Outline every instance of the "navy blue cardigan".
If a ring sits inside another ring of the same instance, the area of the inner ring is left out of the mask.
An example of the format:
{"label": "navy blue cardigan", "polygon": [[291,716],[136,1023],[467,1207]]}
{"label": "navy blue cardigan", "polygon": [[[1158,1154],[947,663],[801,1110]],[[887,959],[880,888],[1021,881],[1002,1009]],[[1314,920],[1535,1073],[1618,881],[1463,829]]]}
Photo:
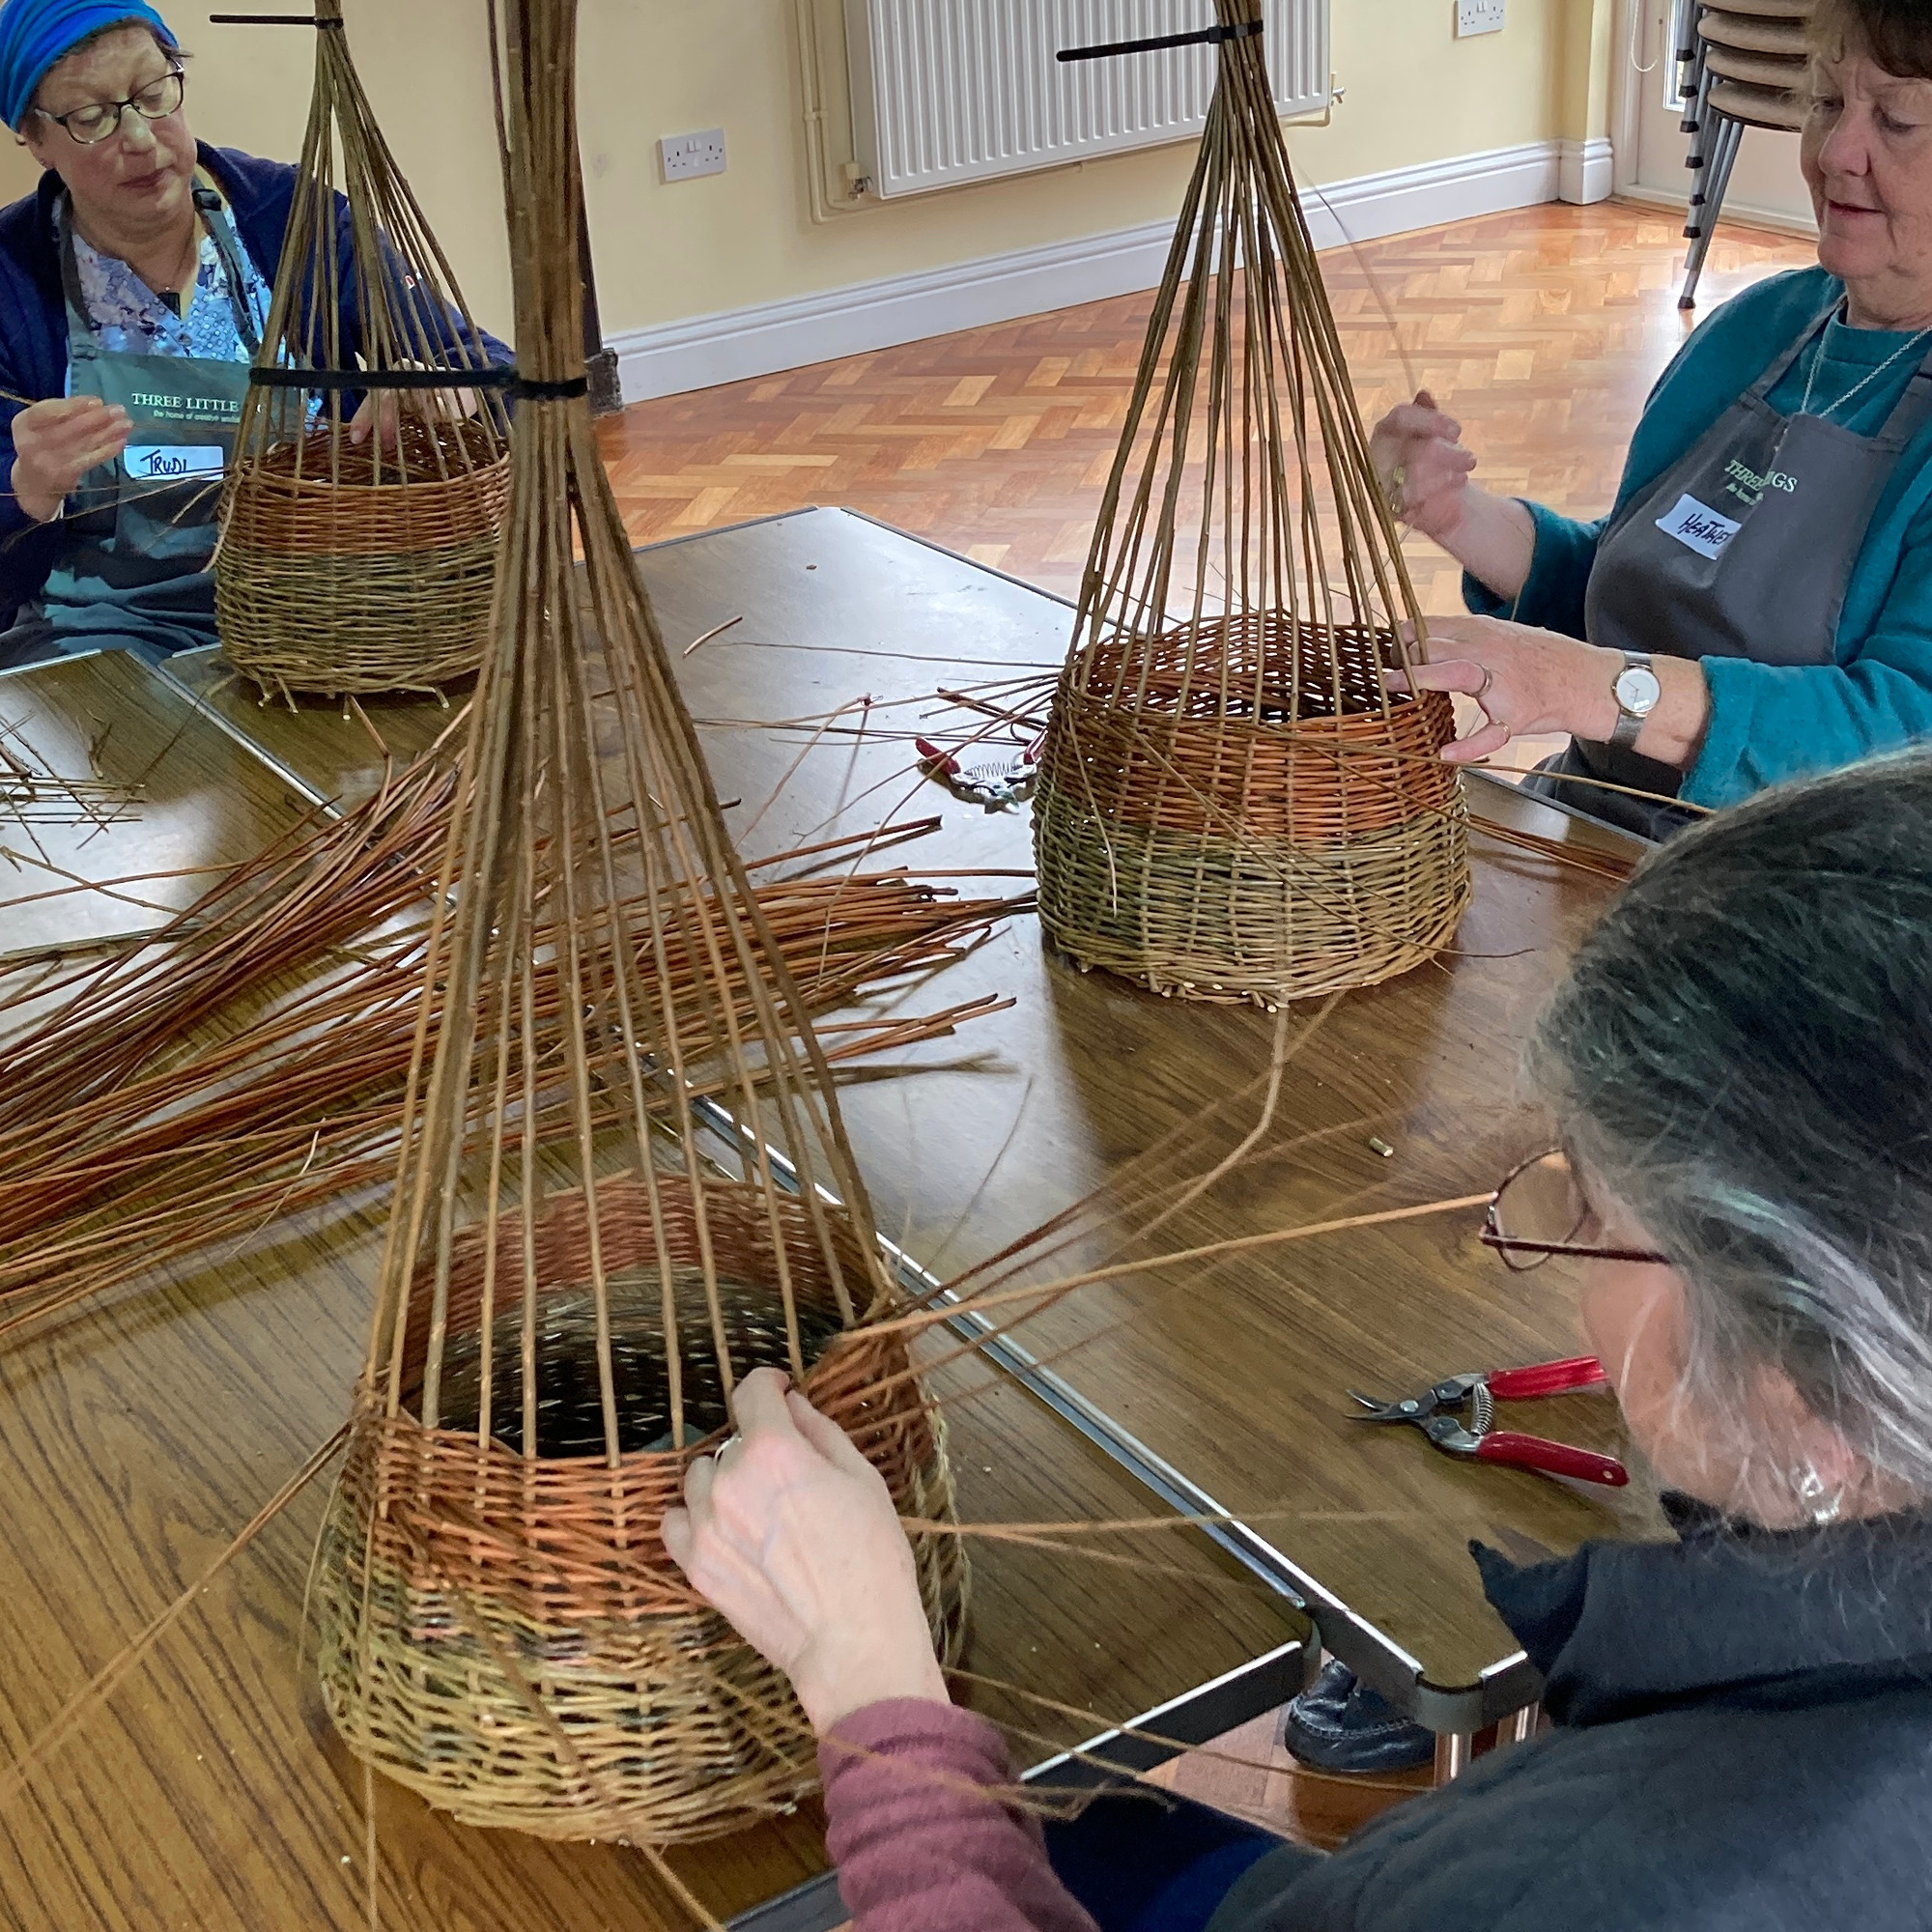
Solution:
{"label": "navy blue cardigan", "polygon": [[[60,524],[37,525],[20,511],[8,487],[14,456],[12,418],[28,403],[66,393],[69,334],[52,219],[62,184],[48,171],[35,193],[0,210],[0,623],[41,590],[62,537]],[[272,283],[291,213],[298,173],[292,165],[200,144],[198,161],[224,194],[238,240],[265,277]],[[338,240],[340,340],[346,355],[359,343],[345,208]],[[511,352],[485,334],[479,342],[490,363],[508,364]]]}

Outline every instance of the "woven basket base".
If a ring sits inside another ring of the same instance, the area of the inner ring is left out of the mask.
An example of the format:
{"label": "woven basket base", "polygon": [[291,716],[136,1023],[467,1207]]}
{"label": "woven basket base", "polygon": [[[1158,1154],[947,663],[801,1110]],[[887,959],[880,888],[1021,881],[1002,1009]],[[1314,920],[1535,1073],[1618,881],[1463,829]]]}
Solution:
{"label": "woven basket base", "polygon": [[1040,920],[1053,941],[1084,970],[1100,967],[1167,995],[1210,1002],[1254,1004],[1265,1008],[1392,979],[1428,959],[1450,941],[1470,896],[1464,815],[1459,793],[1449,808],[1367,838],[1317,844],[1258,838],[1241,840],[1100,822],[1041,777],[1034,801]]}
{"label": "woven basket base", "polygon": [[494,536],[406,555],[312,556],[254,550],[229,536],[218,557],[215,574],[217,630],[226,661],[265,691],[292,701],[297,692],[337,696],[406,691],[432,693],[477,670],[488,639],[499,548]]}
{"label": "woven basket base", "polygon": [[[464,1824],[513,1829],[549,1839],[684,1843],[723,1836],[790,1810],[818,1786],[815,1746],[785,1680],[704,1605],[665,1606],[627,1620],[529,1616],[453,1565],[439,1588],[420,1563],[393,1561],[397,1524],[370,1520],[379,1465],[398,1460],[379,1422],[357,1428],[347,1471],[325,1522],[313,1594],[319,1620],[318,1663],[325,1705],[350,1750]],[[930,1628],[943,1662],[955,1662],[963,1640],[966,1577],[958,1538],[923,1536],[913,1546]],[[946,1521],[954,1510],[941,1430],[933,1429],[933,1456],[896,1499],[903,1514]],[[648,1517],[651,1568],[667,1567],[655,1531],[668,1494]],[[647,1460],[667,1465],[674,1492],[688,1458],[667,1454]],[[685,1595],[660,1577],[656,1596]]]}
{"label": "woven basket base", "polygon": [[[664,1845],[721,1835],[789,1808],[816,1786],[815,1747],[786,1683],[693,1593],[662,1546],[659,1524],[706,1441],[622,1448],[664,1428],[662,1284],[651,1262],[662,1226],[683,1334],[700,1333],[692,1284],[698,1223],[689,1183],[668,1176],[656,1182],[660,1223],[636,1180],[600,1182],[597,1230],[608,1273],[611,1355],[621,1374],[620,1452],[523,1456],[501,1439],[520,1402],[520,1373],[500,1344],[517,1323],[520,1225],[507,1214],[497,1228],[499,1315],[493,1342],[493,1440],[478,1441],[480,1317],[488,1256],[475,1230],[459,1236],[451,1263],[437,1430],[366,1392],[353,1423],[347,1464],[326,1521],[313,1590],[324,1702],[351,1751],[463,1821],[563,1839],[620,1838]],[[946,1522],[955,1511],[941,1422],[911,1375],[904,1336],[838,1329],[826,1255],[802,1206],[786,1202],[777,1213],[810,1363],[803,1389],[879,1469],[901,1516]],[[584,1296],[588,1222],[582,1195],[554,1196],[534,1231],[541,1366],[537,1443],[601,1441],[575,1355],[595,1333]],[[704,1214],[737,1368],[785,1357],[785,1326],[774,1279],[773,1218],[752,1189],[707,1184]],[[967,1577],[958,1537],[927,1534],[911,1542],[927,1620],[942,1658],[952,1662],[962,1640]],[[426,1308],[413,1310],[402,1367],[405,1399],[420,1407],[429,1330]],[[717,1382],[695,1368],[685,1382],[688,1427],[718,1422]],[[846,1281],[860,1280],[855,1234],[842,1221],[833,1229]]]}

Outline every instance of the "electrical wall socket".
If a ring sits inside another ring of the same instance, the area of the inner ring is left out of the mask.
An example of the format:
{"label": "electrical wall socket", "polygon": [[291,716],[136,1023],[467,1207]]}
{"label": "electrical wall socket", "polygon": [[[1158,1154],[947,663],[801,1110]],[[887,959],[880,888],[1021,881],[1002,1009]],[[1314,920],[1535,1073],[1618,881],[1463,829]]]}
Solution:
{"label": "electrical wall socket", "polygon": [[658,144],[663,180],[667,183],[701,176],[724,174],[726,169],[725,135],[721,128],[685,135],[662,138]]}
{"label": "electrical wall socket", "polygon": [[1505,0],[1456,0],[1456,34],[1459,39],[1501,31],[1505,24]]}

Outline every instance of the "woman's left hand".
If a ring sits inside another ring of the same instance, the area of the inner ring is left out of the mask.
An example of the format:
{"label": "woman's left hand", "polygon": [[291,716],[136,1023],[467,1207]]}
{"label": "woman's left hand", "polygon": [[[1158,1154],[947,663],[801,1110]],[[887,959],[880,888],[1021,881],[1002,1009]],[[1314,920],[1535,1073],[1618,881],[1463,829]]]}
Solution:
{"label": "woman's left hand", "polygon": [[922,1603],[911,1549],[885,1482],[838,1425],[819,1413],[774,1369],[759,1369],[738,1383],[731,1407],[738,1434],[717,1456],[696,1458],[686,1474],[685,1507],[665,1512],[664,1545],[696,1590],[728,1619],[748,1642],[790,1678],[808,1717],[821,1736],[851,1711],[898,1697],[949,1702]]}
{"label": "woman's left hand", "polygon": [[[1624,667],[1623,654],[1528,625],[1484,616],[1447,616],[1427,620],[1431,661],[1414,668],[1416,687],[1465,695],[1477,700],[1486,720],[1477,729],[1446,746],[1441,754],[1446,762],[1468,763],[1500,752],[1514,736],[1565,733],[1596,742],[1608,741],[1621,715],[1614,685]],[[1662,689],[1658,705],[1644,724],[1635,750],[1662,762],[1688,768],[1709,719],[1709,689],[1695,661],[1659,656],[1653,663]],[[1391,689],[1406,688],[1401,673],[1389,674]]]}

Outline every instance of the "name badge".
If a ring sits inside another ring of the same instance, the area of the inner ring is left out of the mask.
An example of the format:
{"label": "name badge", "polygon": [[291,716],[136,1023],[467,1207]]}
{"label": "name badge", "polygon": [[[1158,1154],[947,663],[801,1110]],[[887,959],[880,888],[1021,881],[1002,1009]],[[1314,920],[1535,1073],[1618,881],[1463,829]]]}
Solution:
{"label": "name badge", "polygon": [[1717,558],[1741,527],[1740,523],[1725,517],[1686,494],[1667,514],[1656,521],[1656,526],[1691,550],[1709,558]]}
{"label": "name badge", "polygon": [[177,444],[154,445],[128,445],[123,453],[128,475],[142,480],[171,480],[181,478],[222,475],[225,469],[224,447],[218,443],[208,445]]}

